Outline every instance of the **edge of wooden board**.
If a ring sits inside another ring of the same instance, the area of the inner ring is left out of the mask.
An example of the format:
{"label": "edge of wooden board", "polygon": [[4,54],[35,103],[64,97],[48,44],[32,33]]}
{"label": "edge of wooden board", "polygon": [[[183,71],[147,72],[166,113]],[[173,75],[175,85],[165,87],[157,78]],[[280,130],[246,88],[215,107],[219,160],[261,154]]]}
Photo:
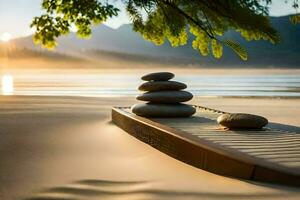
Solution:
{"label": "edge of wooden board", "polygon": [[185,163],[204,170],[221,175],[244,179],[283,184],[298,186],[300,186],[300,177],[296,174],[291,174],[274,168],[270,168],[269,164],[264,165],[265,163],[260,166],[261,162],[256,162],[256,160],[246,156],[242,156],[241,154],[224,151],[217,145],[205,140],[195,142],[182,131],[174,129],[146,118],[140,117],[129,113],[120,108],[112,108],[112,121],[118,126],[134,137],[168,155]]}

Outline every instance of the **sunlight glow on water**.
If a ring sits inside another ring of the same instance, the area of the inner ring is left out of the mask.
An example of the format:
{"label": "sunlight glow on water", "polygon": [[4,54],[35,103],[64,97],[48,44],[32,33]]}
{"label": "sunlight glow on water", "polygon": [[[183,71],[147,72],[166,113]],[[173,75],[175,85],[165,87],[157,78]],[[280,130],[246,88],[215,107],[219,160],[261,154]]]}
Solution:
{"label": "sunlight glow on water", "polygon": [[2,78],[2,94],[5,95],[12,95],[14,91],[14,87],[13,78],[11,75],[3,75]]}

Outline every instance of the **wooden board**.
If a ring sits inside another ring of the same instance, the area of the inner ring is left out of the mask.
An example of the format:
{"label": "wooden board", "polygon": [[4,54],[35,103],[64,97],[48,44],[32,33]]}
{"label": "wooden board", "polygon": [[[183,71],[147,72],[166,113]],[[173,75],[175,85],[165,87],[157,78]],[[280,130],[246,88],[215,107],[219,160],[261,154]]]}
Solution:
{"label": "wooden board", "polygon": [[137,116],[131,112],[129,108],[113,108],[112,113],[112,119],[114,123],[127,132],[140,140],[165,153],[172,157],[194,166],[217,174],[239,178],[268,182],[300,186],[300,133],[293,131],[266,128],[262,130],[248,131],[234,131],[221,129],[215,119],[223,112],[202,107],[198,107],[197,113],[192,118],[152,118],[150,119]]}

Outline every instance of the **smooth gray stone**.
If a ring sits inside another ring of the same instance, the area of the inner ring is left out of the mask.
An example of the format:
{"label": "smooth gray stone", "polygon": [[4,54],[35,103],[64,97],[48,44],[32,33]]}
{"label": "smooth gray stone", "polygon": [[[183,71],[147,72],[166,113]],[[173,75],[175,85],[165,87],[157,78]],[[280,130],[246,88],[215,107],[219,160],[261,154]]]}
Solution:
{"label": "smooth gray stone", "polygon": [[249,114],[239,113],[232,113],[230,114],[224,114],[220,115],[217,119],[218,123],[221,124],[221,125],[231,129],[260,129],[268,124],[268,120],[265,118],[261,116]]}
{"label": "smooth gray stone", "polygon": [[143,94],[137,96],[136,100],[147,101],[157,103],[176,103],[185,102],[190,100],[194,97],[193,96],[190,92],[184,91],[158,91],[154,92],[147,92]]}
{"label": "smooth gray stone", "polygon": [[144,104],[137,104],[131,107],[132,112],[137,115],[145,117],[189,117],[193,115],[196,111],[197,110],[193,107],[189,105],[183,104],[158,104],[150,103],[146,103]]}
{"label": "smooth gray stone", "polygon": [[157,73],[152,73],[144,75],[141,79],[147,81],[167,81],[175,77],[175,75],[173,73],[169,72],[155,72]]}
{"label": "smooth gray stone", "polygon": [[187,88],[187,85],[183,83],[174,81],[149,81],[151,82],[146,82],[141,85],[138,89],[142,91],[159,91],[174,90],[179,91],[177,90],[182,90]]}

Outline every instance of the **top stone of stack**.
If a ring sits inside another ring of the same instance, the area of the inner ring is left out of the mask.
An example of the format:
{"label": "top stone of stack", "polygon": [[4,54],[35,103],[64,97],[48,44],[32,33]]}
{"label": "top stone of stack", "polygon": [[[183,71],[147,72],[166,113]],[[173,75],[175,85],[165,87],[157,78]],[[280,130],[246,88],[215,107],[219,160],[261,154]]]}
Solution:
{"label": "top stone of stack", "polygon": [[157,73],[152,73],[142,76],[141,79],[145,81],[167,81],[175,77],[176,76],[172,73],[168,72],[155,72]]}

